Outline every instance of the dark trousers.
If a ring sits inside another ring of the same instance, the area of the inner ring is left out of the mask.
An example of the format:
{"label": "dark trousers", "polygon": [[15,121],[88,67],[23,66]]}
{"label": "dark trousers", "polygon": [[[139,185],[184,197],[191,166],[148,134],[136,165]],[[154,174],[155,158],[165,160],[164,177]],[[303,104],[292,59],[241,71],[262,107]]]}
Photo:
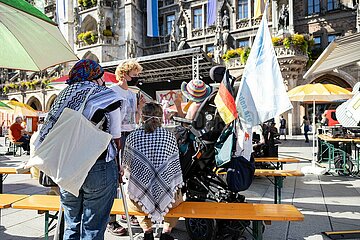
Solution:
{"label": "dark trousers", "polygon": [[308,133],[308,131],[305,131],[304,134],[305,138],[305,142],[309,142]]}
{"label": "dark trousers", "polygon": [[23,144],[21,145],[24,151],[30,151],[30,147],[29,144],[30,140],[29,136],[23,136],[18,140],[16,141],[18,142],[22,142]]}

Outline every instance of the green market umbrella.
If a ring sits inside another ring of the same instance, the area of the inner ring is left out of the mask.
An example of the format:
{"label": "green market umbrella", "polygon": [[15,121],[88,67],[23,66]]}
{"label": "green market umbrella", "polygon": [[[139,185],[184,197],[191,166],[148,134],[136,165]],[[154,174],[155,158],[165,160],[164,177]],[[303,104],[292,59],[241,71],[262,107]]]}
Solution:
{"label": "green market umbrella", "polygon": [[13,108],[3,102],[1,100],[0,103],[0,109],[6,110],[10,110]]}
{"label": "green market umbrella", "polygon": [[23,0],[0,0],[0,68],[4,68],[34,71],[40,71],[52,66],[65,62],[78,60],[72,49],[68,44],[55,23],[51,21],[48,17],[30,4]]}

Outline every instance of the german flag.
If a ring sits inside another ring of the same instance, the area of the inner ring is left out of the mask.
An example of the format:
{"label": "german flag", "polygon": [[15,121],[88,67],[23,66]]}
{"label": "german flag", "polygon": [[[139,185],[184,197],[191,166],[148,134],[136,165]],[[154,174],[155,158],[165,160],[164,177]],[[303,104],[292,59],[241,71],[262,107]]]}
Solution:
{"label": "german flag", "polygon": [[234,120],[238,117],[238,114],[236,108],[233,91],[229,80],[229,73],[227,69],[221,83],[217,94],[215,97],[215,104],[221,117],[225,123],[226,124],[228,124]]}

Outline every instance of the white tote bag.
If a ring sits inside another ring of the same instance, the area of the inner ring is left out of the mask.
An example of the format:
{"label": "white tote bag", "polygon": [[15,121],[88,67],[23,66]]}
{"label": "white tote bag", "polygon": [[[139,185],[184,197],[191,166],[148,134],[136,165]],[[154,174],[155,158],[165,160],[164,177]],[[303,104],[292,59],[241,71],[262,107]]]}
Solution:
{"label": "white tote bag", "polygon": [[87,95],[78,112],[69,108],[65,108],[61,115],[43,141],[27,163],[27,167],[35,166],[52,178],[54,182],[58,184],[63,189],[78,197],[79,191],[85,180],[89,171],[95,163],[100,155],[106,150],[112,138],[110,134],[99,129],[100,123],[95,125],[86,118],[82,113],[87,99],[94,89],[92,89]]}

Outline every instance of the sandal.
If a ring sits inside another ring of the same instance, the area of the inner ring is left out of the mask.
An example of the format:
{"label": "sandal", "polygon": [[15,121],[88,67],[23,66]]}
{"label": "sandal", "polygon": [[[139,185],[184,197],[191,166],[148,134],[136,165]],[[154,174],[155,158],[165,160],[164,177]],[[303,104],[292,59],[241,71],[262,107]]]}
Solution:
{"label": "sandal", "polygon": [[127,234],[127,230],[121,226],[118,222],[114,221],[116,222],[109,222],[107,226],[107,231],[111,233],[112,235],[119,236],[125,236]]}
{"label": "sandal", "polygon": [[[130,224],[133,226],[139,226],[139,223],[136,217],[132,215],[131,217],[130,215]],[[126,215],[121,215],[121,217],[120,222],[125,223],[127,223]]]}

